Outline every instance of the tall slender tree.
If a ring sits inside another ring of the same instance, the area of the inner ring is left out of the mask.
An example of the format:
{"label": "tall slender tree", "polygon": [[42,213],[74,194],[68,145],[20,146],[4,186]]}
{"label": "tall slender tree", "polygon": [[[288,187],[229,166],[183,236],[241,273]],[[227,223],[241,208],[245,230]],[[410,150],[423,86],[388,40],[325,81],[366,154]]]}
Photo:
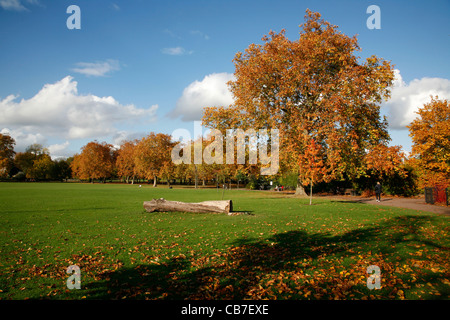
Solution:
{"label": "tall slender tree", "polygon": [[116,166],[117,168],[119,177],[125,178],[128,184],[130,178],[132,179],[132,183],[134,183],[135,173],[135,151],[138,140],[132,141],[125,141],[121,144],[119,149],[117,152]]}
{"label": "tall slender tree", "polygon": [[8,177],[9,173],[13,166],[13,164],[15,153],[14,149],[15,141],[13,138],[8,135],[4,134],[0,134],[0,178],[4,178]]}

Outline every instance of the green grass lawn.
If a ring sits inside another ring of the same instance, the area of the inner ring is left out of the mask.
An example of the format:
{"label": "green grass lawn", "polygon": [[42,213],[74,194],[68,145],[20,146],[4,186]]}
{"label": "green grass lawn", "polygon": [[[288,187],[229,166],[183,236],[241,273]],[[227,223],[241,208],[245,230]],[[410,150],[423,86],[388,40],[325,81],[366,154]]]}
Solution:
{"label": "green grass lawn", "polygon": [[[225,190],[225,199],[233,199],[234,211],[247,211],[248,215],[176,213],[146,213],[143,209],[143,201],[160,198],[190,202],[222,199],[222,192],[215,189],[184,189],[130,185],[58,183],[0,183],[0,299],[448,299],[450,291],[449,244],[449,217],[418,211],[316,198],[311,207],[308,200],[261,191]],[[376,264],[381,270],[381,290],[368,290],[366,268]],[[67,290],[66,281],[71,276],[65,272],[70,265],[78,265],[81,271],[81,290]]]}

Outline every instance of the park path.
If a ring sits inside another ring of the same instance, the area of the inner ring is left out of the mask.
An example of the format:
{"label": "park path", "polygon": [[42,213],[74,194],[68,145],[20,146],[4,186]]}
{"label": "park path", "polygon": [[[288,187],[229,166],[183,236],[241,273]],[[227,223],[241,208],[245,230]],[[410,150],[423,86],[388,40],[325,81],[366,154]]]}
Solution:
{"label": "park path", "polygon": [[382,197],[381,202],[376,201],[375,197],[367,198],[360,197],[356,196],[326,196],[326,197],[339,199],[340,200],[344,200],[375,205],[390,206],[423,211],[435,213],[440,214],[450,215],[450,207],[443,205],[435,205],[427,204],[423,197],[416,198],[412,198],[392,197],[386,196]]}

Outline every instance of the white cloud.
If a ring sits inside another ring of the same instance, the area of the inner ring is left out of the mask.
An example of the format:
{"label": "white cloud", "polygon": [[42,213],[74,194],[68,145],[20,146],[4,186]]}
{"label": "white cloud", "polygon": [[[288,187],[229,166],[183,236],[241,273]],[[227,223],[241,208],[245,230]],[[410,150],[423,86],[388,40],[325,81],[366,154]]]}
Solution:
{"label": "white cloud", "polygon": [[194,52],[192,51],[188,51],[186,50],[182,47],[176,47],[172,48],[165,48],[160,51],[164,54],[171,55],[180,55],[191,54]]}
{"label": "white cloud", "polygon": [[195,81],[185,88],[182,95],[178,100],[175,108],[169,115],[170,117],[175,118],[181,116],[183,121],[187,121],[200,120],[202,116],[202,111],[204,107],[223,106],[228,106],[233,103],[233,97],[227,85],[227,82],[234,79],[234,75],[230,73],[214,73],[204,77],[202,81]]}
{"label": "white cloud", "polygon": [[163,32],[164,33],[169,35],[170,37],[178,39],[181,39],[181,37],[177,34],[171,30],[169,29],[164,29]]}
{"label": "white cloud", "polygon": [[72,71],[89,76],[94,76],[98,77],[105,76],[111,72],[116,71],[120,69],[120,65],[118,61],[113,59],[109,59],[105,61],[95,62],[94,63],[88,62],[80,62],[76,64],[77,67],[72,69]]}
{"label": "white cloud", "polygon": [[[4,10],[17,11],[30,11],[21,3],[24,1],[18,0],[0,0],[0,7],[4,9]],[[26,0],[27,3],[33,5],[40,5],[39,1],[37,0]]]}
{"label": "white cloud", "polygon": [[209,35],[206,34],[198,30],[191,30],[190,33],[191,35],[198,36],[204,39],[204,40],[208,40],[210,39]]}
{"label": "white cloud", "polygon": [[399,70],[395,70],[395,78],[390,100],[383,104],[383,109],[387,112],[390,129],[402,129],[407,130],[406,126],[410,124],[417,116],[416,111],[431,100],[430,96],[437,96],[441,99],[450,99],[450,80],[441,78],[430,78],[426,77],[419,79],[415,79],[407,83],[404,82]]}
{"label": "white cloud", "polygon": [[20,129],[16,129],[2,128],[0,131],[1,134],[7,134],[13,138],[16,143],[14,147],[14,151],[23,152],[29,146],[33,144],[37,144],[46,145],[47,140],[43,135],[39,133],[35,133],[25,132]]}
{"label": "white cloud", "polygon": [[[0,130],[9,132],[16,141],[18,148],[35,143],[46,144],[48,138],[65,139],[69,141],[73,139],[99,139],[112,136],[119,131],[116,127],[126,124],[148,123],[156,120],[156,112],[159,105],[153,105],[145,109],[139,108],[133,105],[123,105],[112,97],[99,97],[91,94],[85,95],[79,94],[77,90],[77,83],[70,75],[52,84],[47,84],[35,95],[29,99],[23,99],[19,101],[17,96],[10,95],[0,101]],[[61,151],[65,144],[51,146],[56,151]]]}
{"label": "white cloud", "polygon": [[126,141],[140,140],[144,137],[148,135],[148,132],[134,132],[122,131],[118,131],[112,138],[112,142],[111,142],[114,146],[115,148],[119,149],[121,144]]}
{"label": "white cloud", "polygon": [[26,11],[27,9],[21,4],[20,0],[0,0],[0,8],[1,6],[4,10],[19,11]]}
{"label": "white cloud", "polygon": [[65,143],[57,144],[53,144],[49,146],[47,148],[50,154],[53,159],[60,158],[66,158],[72,156],[74,152],[70,150],[69,151],[70,142],[68,141],[63,142]]}

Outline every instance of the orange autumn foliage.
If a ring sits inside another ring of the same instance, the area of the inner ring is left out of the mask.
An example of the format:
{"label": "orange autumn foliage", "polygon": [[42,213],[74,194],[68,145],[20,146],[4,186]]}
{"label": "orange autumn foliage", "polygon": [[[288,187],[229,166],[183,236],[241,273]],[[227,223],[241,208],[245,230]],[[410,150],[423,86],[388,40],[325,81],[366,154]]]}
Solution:
{"label": "orange autumn foliage", "polygon": [[338,28],[323,20],[319,14],[308,10],[298,40],[293,41],[286,38],[284,29],[279,33],[272,32],[262,38],[264,44],[252,44],[243,52],[238,52],[233,60],[235,65],[235,80],[228,83],[234,98],[234,104],[230,106],[217,106],[204,109],[203,122],[208,127],[223,130],[233,128],[252,129],[280,129],[280,166],[286,170],[297,170],[302,178],[307,177],[309,162],[301,160],[307,151],[309,142],[313,140],[321,147],[321,179],[341,178],[344,173],[352,179],[365,173],[366,150],[371,150],[388,141],[387,120],[380,117],[380,103],[390,95],[390,87],[394,78],[393,67],[389,62],[375,56],[368,57],[364,62],[360,62],[355,53],[360,50],[356,37],[350,37],[338,31]]}
{"label": "orange autumn foliage", "polygon": [[14,150],[15,140],[8,135],[0,133],[0,178],[8,177],[8,174],[13,165],[13,161],[15,153]]}
{"label": "orange autumn foliage", "polygon": [[105,179],[111,175],[114,165],[113,146],[104,142],[100,143],[94,140],[94,142],[90,142],[82,148],[82,153],[75,155],[71,166],[74,176],[75,176],[81,179]]}
{"label": "orange autumn foliage", "polygon": [[421,187],[439,185],[450,186],[450,105],[448,99],[442,100],[437,97],[431,97],[431,101],[418,110],[418,116],[408,127],[413,142],[411,158],[411,162],[419,172]]}
{"label": "orange autumn foliage", "polygon": [[134,148],[134,171],[137,176],[147,179],[154,179],[154,186],[156,186],[156,181],[158,176],[170,177],[174,169],[171,157],[171,151],[175,144],[171,140],[171,136],[166,134],[150,132],[150,134],[140,140]]}
{"label": "orange autumn foliage", "polygon": [[402,169],[402,165],[406,159],[405,154],[401,150],[401,146],[388,146],[381,144],[376,146],[371,150],[368,153],[365,161],[367,170],[370,170],[374,174],[380,176],[388,176],[397,173],[401,176],[403,176],[407,173]]}
{"label": "orange autumn foliage", "polygon": [[119,149],[117,153],[116,165],[117,169],[117,173],[119,177],[123,177],[127,179],[127,182],[130,177],[135,177],[135,155],[134,157],[135,150],[138,140],[132,141],[125,141],[121,144]]}

